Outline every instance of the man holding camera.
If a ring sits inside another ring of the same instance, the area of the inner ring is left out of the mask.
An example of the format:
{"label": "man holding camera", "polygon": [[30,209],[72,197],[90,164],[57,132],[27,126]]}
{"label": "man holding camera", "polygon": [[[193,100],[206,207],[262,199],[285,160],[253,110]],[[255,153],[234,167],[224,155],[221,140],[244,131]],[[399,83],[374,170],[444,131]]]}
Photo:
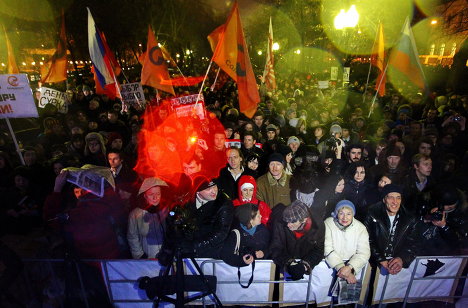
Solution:
{"label": "man holding camera", "polygon": [[438,186],[431,195],[434,202],[432,206],[423,217],[424,222],[426,227],[423,233],[424,242],[423,247],[423,255],[454,255],[466,253],[466,247],[468,247],[468,222],[466,212],[466,200],[464,200],[463,195],[455,186],[453,183],[445,183]]}
{"label": "man holding camera", "polygon": [[365,222],[369,235],[369,239],[371,251],[371,264],[375,266],[380,266],[381,273],[388,273],[392,275],[398,274],[404,268],[408,268],[418,253],[417,236],[416,229],[417,221],[402,205],[402,191],[400,187],[394,184],[388,184],[382,189],[383,200],[370,207]]}
{"label": "man holding camera", "polygon": [[195,192],[193,198],[188,203],[169,214],[166,236],[162,251],[159,256],[161,264],[165,265],[177,248],[181,248],[182,253],[199,258],[213,258],[218,259],[221,248],[229,233],[234,213],[234,208],[232,202],[226,194],[219,192],[216,182],[203,176],[197,176],[193,181],[193,187]]}

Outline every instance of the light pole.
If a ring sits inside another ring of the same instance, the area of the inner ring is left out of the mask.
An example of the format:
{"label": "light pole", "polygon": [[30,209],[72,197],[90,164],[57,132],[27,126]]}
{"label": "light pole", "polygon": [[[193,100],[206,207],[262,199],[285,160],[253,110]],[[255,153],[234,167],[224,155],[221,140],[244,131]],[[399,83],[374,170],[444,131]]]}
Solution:
{"label": "light pole", "polygon": [[[355,5],[351,5],[347,12],[343,9],[341,9],[334,19],[334,25],[335,29],[343,31],[343,36],[346,36],[346,45],[348,45],[349,39],[349,34],[346,32],[348,28],[355,28],[359,21],[359,14],[357,10]],[[350,56],[346,51],[345,58],[343,80],[343,85],[349,81],[349,76],[350,68],[345,66],[350,63]]]}

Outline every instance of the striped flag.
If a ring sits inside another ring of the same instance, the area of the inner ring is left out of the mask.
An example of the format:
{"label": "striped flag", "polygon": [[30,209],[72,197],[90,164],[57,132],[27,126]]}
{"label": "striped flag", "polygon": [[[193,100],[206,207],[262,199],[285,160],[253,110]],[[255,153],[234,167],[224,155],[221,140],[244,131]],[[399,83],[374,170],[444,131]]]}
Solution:
{"label": "striped flag", "polygon": [[274,70],[274,66],[273,43],[273,36],[272,21],[270,16],[268,43],[266,61],[262,80],[268,90],[276,90],[276,80]]}
{"label": "striped flag", "polygon": [[410,81],[421,89],[425,89],[426,85],[425,78],[419,58],[413,34],[410,25],[408,17],[403,28],[402,35],[397,46],[393,48],[389,58],[389,68],[397,71],[405,75]]}
{"label": "striped flag", "polygon": [[[116,97],[122,99],[119,84],[115,76],[120,73],[120,68],[108,46],[104,36],[97,28],[89,8],[87,8],[88,12],[88,38],[89,50],[95,76],[97,93],[99,94],[107,94],[113,99]],[[125,102],[122,106],[125,112]]]}
{"label": "striped flag", "polygon": [[371,64],[376,67],[380,70],[379,76],[377,77],[375,89],[376,89],[381,97],[385,95],[385,89],[386,91],[385,85],[386,81],[385,68],[384,64],[385,60],[384,37],[382,23],[379,23],[379,27],[377,36],[376,41],[373,48],[371,59]]}

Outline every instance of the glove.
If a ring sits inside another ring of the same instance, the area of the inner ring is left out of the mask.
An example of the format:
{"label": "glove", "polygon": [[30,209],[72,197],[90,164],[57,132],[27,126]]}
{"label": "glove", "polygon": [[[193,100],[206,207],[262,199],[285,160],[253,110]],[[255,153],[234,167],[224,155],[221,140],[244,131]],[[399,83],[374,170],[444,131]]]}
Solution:
{"label": "glove", "polygon": [[305,273],[305,268],[303,264],[302,263],[298,263],[294,262],[287,266],[287,271],[291,277],[292,280],[298,280],[302,279]]}

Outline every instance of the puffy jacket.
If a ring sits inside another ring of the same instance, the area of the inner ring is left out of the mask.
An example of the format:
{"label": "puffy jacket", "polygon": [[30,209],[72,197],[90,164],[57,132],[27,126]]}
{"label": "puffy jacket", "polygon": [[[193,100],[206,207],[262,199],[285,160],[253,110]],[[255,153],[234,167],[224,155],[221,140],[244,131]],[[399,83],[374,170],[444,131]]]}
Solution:
{"label": "puffy jacket", "polygon": [[[256,198],[257,190],[257,184],[255,178],[249,175],[244,175],[240,177],[238,185],[238,198],[233,201],[234,207],[247,203],[252,203],[258,205],[259,210],[262,217],[260,222],[266,226],[270,217],[271,211],[270,207],[265,202],[261,201]],[[254,187],[253,195],[251,200],[243,200],[242,195],[241,186],[246,183],[251,183]]]}
{"label": "puffy jacket", "polygon": [[[382,261],[387,260],[384,253],[389,241],[390,231],[390,221],[386,209],[386,205],[382,202],[378,202],[369,208],[367,216],[364,223],[368,229],[371,252],[371,257],[370,261],[376,266]],[[403,262],[403,267],[407,269],[419,252],[419,247],[417,235],[417,219],[409,213],[402,205],[398,211],[399,220],[396,226],[392,257],[400,257]]]}

